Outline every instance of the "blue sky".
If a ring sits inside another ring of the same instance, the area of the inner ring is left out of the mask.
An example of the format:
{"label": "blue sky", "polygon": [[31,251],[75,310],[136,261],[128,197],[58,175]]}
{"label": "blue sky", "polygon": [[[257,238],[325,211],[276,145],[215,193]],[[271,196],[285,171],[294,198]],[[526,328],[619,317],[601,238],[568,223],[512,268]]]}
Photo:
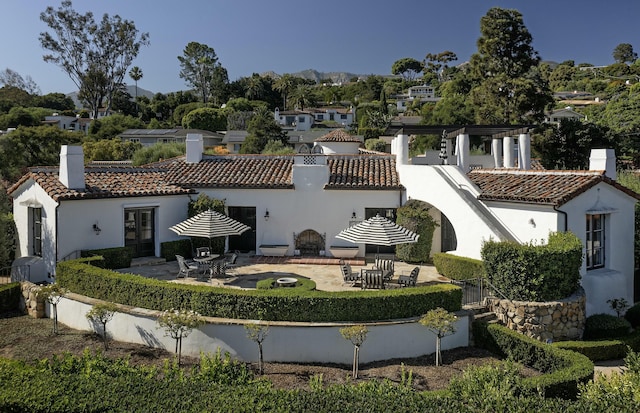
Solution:
{"label": "blue sky", "polygon": [[[150,46],[142,48],[134,64],[142,69],[144,76],[138,83],[141,88],[164,93],[188,88],[180,77],[178,57],[188,42],[196,41],[214,48],[222,65],[228,70],[230,80],[261,72],[292,73],[307,69],[329,72],[340,71],[362,74],[390,74],[392,63],[404,56],[422,60],[426,54],[450,50],[458,55],[458,63],[465,61],[476,51],[480,19],[493,6],[521,11],[526,26],[533,36],[533,46],[544,60],[586,62],[598,65],[613,64],[612,51],[620,43],[630,43],[640,52],[640,32],[637,28],[640,5],[638,0],[438,0],[405,0],[398,2],[387,0],[329,0],[312,2],[307,0],[107,0],[75,0],[72,7],[82,13],[92,11],[97,21],[106,13],[134,21],[139,31],[150,33]],[[0,25],[0,71],[9,68],[24,76],[30,75],[44,93],[75,91],[75,85],[55,64],[43,62],[38,35],[49,29],[38,17],[49,6],[59,7],[61,1],[44,0],[5,0]],[[133,84],[128,76],[124,81]]]}

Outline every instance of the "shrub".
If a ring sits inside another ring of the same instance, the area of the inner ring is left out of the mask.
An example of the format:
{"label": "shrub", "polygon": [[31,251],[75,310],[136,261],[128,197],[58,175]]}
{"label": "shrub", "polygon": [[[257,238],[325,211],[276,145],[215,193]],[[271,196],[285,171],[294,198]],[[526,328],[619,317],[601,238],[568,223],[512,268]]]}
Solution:
{"label": "shrub", "polygon": [[450,279],[457,280],[464,280],[485,278],[484,263],[480,260],[458,256],[452,254],[442,253],[436,253],[433,257],[433,262],[438,273],[441,274]]}
{"label": "shrub", "polygon": [[81,250],[81,257],[90,257],[99,256],[103,257],[103,261],[93,261],[93,265],[102,268],[113,269],[126,268],[130,267],[133,256],[133,250],[128,247],[116,247],[112,248],[87,250]]}
{"label": "shrub", "polygon": [[636,351],[640,351],[640,331],[636,331],[629,335],[618,339],[590,341],[565,341],[552,343],[556,347],[577,352],[586,356],[592,361],[597,361],[619,359],[624,358],[628,353],[629,349]]}
{"label": "shrub", "polygon": [[638,303],[627,310],[624,317],[630,324],[633,328],[637,328],[640,324],[640,303]]}
{"label": "shrub", "polygon": [[21,295],[20,283],[16,282],[0,286],[0,313],[16,310],[19,308],[20,297]]}
{"label": "shrub", "polygon": [[580,280],[580,269],[582,262],[582,244],[579,238],[572,233],[550,233],[547,245],[523,245],[512,242],[499,242],[489,241],[484,244],[481,252],[487,276],[492,281],[496,288],[504,293],[508,298],[526,301],[552,301],[568,297],[578,289]]}
{"label": "shrub", "polygon": [[498,324],[488,324],[484,322],[475,321],[472,325],[474,340],[479,347],[483,347],[495,353],[509,358],[517,362],[531,367],[544,373],[543,375],[524,379],[523,384],[532,389],[537,389],[547,397],[575,398],[578,393],[578,384],[587,382],[593,378],[594,368],[593,364],[586,356],[542,343]]}
{"label": "shrub", "polygon": [[170,241],[161,243],[160,248],[160,256],[168,261],[176,261],[176,255],[181,255],[185,257],[192,257],[191,243],[189,239],[181,239],[183,240]]}
{"label": "shrub", "polygon": [[137,307],[158,310],[166,310],[172,308],[182,308],[196,311],[204,316],[227,318],[317,322],[328,321],[367,321],[414,317],[421,315],[434,308],[441,307],[448,311],[458,311],[461,307],[462,292],[460,288],[449,284],[441,284],[400,289],[385,290],[328,292],[324,291],[306,291],[293,288],[279,288],[267,290],[244,290],[205,286],[170,283],[130,274],[123,274],[90,266],[80,260],[71,260],[58,263],[56,281],[73,292],[94,298]]}
{"label": "shrub", "polygon": [[583,337],[585,340],[592,339],[615,338],[625,336],[630,332],[631,326],[629,322],[626,319],[617,317],[609,314],[595,314],[586,318],[585,327]]}
{"label": "shrub", "polygon": [[399,259],[408,262],[431,262],[430,256],[434,231],[438,224],[430,214],[430,207],[427,203],[417,200],[408,200],[403,207],[397,208],[397,224],[402,226],[418,234],[419,236],[418,242],[398,245],[396,247],[396,254]]}
{"label": "shrub", "polygon": [[[297,279],[296,285],[292,287],[285,287],[288,289],[293,289],[310,291],[316,289],[316,285],[315,281],[306,278],[300,277],[292,277]],[[261,280],[256,283],[256,289],[265,290],[265,289],[280,288],[275,285],[276,283],[274,278],[268,278]]]}

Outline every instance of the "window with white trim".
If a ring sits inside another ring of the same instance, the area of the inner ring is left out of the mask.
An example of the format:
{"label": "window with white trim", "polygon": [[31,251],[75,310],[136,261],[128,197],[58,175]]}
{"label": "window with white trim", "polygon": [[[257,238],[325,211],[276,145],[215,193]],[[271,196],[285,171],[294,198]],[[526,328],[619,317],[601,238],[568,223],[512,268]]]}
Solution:
{"label": "window with white trim", "polygon": [[605,266],[605,214],[586,214],[586,266],[587,270],[601,268]]}

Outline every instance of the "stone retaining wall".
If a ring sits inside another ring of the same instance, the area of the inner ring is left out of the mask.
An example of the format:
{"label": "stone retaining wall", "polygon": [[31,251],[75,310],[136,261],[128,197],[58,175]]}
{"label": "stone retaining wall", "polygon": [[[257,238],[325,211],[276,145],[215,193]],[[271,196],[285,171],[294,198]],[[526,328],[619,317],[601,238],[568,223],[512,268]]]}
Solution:
{"label": "stone retaining wall", "polygon": [[496,298],[487,298],[487,307],[494,312],[500,321],[509,328],[541,341],[556,341],[581,339],[583,333],[586,319],[586,296],[584,291],[581,287],[576,293],[565,299],[548,302],[534,302],[514,301]]}
{"label": "stone retaining wall", "polygon": [[44,299],[38,297],[37,294],[41,287],[31,282],[21,282],[20,286],[21,286],[22,299],[20,301],[20,310],[35,318],[45,318],[45,304]]}

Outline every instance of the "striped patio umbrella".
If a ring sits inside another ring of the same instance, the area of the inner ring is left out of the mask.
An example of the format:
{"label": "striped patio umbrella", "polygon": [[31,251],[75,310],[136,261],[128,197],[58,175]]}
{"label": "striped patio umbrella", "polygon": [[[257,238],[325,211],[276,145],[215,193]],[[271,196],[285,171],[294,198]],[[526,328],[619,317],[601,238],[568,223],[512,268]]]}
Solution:
{"label": "striped patio umbrella", "polygon": [[418,241],[419,235],[377,214],[376,216],[343,230],[336,236],[336,238],[355,243],[361,243],[386,246],[391,246],[408,243],[414,243]]}
{"label": "striped patio umbrella", "polygon": [[252,228],[225,215],[212,210],[208,210],[168,228],[179,235],[196,237],[209,238],[207,239],[232,235],[239,235]]}

